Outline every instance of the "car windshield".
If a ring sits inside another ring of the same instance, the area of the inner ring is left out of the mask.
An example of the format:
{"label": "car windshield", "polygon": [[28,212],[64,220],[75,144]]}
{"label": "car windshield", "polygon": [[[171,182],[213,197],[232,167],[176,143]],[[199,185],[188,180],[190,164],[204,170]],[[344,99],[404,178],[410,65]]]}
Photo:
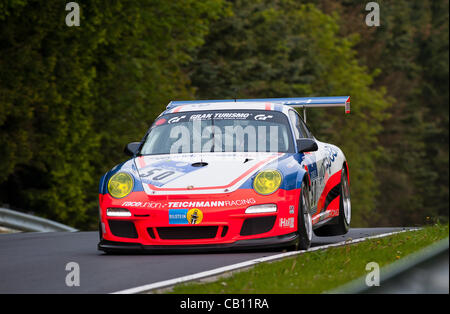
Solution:
{"label": "car windshield", "polygon": [[219,110],[215,111],[203,111],[172,113],[161,116],[155,121],[147,135],[139,155],[173,154],[188,153],[213,152],[290,152],[294,150],[291,133],[287,117],[282,112],[247,110]]}

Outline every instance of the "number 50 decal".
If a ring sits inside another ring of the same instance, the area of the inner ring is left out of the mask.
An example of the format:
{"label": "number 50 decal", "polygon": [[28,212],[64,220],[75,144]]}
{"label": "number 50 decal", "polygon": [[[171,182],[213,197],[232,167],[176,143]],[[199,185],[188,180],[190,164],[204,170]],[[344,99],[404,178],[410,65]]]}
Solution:
{"label": "number 50 decal", "polygon": [[183,172],[179,172],[171,170],[168,170],[160,168],[146,168],[143,172],[141,169],[140,174],[141,178],[146,181],[149,181],[154,184],[160,185],[164,184],[173,179],[182,175],[183,175]]}

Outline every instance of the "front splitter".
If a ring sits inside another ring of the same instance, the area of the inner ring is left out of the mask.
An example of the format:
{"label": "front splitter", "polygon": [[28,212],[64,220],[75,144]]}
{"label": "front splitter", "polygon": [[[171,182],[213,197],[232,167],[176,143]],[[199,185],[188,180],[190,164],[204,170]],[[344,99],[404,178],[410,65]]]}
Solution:
{"label": "front splitter", "polygon": [[285,235],[265,238],[244,240],[240,240],[232,243],[222,244],[192,245],[144,245],[137,243],[118,242],[106,240],[101,240],[98,245],[98,250],[104,251],[106,253],[127,254],[140,253],[173,253],[196,252],[212,252],[242,250],[270,249],[287,247],[296,245],[298,238],[298,233],[291,233]]}

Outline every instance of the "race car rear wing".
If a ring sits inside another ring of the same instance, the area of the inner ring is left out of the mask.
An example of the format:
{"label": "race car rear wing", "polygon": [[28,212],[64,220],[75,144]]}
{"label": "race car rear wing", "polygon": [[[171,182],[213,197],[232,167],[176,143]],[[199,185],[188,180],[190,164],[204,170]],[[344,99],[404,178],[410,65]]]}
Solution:
{"label": "race car rear wing", "polygon": [[283,98],[278,100],[273,98],[273,101],[277,103],[281,102],[282,104],[290,106],[296,108],[303,108],[303,119],[306,124],[306,108],[316,108],[339,107],[345,107],[345,114],[350,114],[350,96],[336,96],[334,97],[316,97],[294,98]]}
{"label": "race car rear wing", "polygon": [[345,107],[345,112],[346,114],[350,113],[350,96],[335,96],[333,97],[313,97],[291,98],[272,98],[250,99],[243,99],[221,100],[203,100],[181,101],[172,101],[168,104],[166,109],[170,109],[174,108],[178,106],[197,103],[208,103],[233,102],[265,102],[283,105],[287,105],[296,108],[304,108],[304,119],[306,123],[306,108],[316,108],[339,107]]}
{"label": "race car rear wing", "polygon": [[331,107],[345,107],[345,112],[346,114],[350,113],[350,96],[340,96],[336,97],[317,97],[295,98],[284,98],[279,100],[285,105],[288,105],[293,107],[302,108],[308,108]]}

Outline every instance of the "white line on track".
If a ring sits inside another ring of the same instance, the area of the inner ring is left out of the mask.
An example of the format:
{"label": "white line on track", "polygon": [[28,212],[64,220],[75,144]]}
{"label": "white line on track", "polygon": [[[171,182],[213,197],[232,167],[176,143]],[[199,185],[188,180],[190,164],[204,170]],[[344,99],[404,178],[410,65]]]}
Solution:
{"label": "white line on track", "polygon": [[147,292],[158,289],[170,287],[175,285],[218,275],[228,272],[253,266],[260,263],[273,261],[301,254],[349,244],[353,244],[372,239],[381,238],[404,232],[420,230],[418,227],[404,230],[376,235],[362,238],[348,240],[332,244],[314,247],[307,250],[294,251],[258,258],[243,262],[221,267],[214,269],[198,273],[158,282],[115,292],[112,294],[135,294]]}

